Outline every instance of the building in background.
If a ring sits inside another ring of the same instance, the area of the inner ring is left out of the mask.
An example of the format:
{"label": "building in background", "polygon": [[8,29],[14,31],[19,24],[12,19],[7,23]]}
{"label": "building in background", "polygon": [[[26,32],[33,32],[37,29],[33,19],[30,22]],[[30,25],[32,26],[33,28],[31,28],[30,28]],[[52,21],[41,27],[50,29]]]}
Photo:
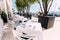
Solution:
{"label": "building in background", "polygon": [[0,0],[0,8],[3,12],[4,10],[7,15],[8,15],[9,12],[11,15],[13,14],[12,9],[12,0]]}

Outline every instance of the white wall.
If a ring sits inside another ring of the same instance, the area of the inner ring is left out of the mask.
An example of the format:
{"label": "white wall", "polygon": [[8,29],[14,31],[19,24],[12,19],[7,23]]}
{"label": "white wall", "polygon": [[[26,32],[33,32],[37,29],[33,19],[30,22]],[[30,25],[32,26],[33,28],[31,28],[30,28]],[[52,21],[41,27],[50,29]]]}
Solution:
{"label": "white wall", "polygon": [[4,10],[4,4],[3,0],[0,0],[0,6],[1,10]]}
{"label": "white wall", "polygon": [[0,0],[0,6],[1,10],[6,12],[6,14],[8,14],[8,10],[11,14],[13,13],[12,10],[12,0]]}
{"label": "white wall", "polygon": [[7,0],[8,7],[9,9],[8,10],[11,14],[12,15],[13,15],[12,6],[12,0]]}

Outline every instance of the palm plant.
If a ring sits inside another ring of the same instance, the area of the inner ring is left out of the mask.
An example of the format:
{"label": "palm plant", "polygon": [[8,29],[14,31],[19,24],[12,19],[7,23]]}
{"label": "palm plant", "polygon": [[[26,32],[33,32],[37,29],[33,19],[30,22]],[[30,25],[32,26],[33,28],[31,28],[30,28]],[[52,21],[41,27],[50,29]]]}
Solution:
{"label": "palm plant", "polygon": [[16,6],[17,8],[19,13],[21,13],[21,10],[24,9],[24,6],[22,1],[20,0],[16,0]]}
{"label": "palm plant", "polygon": [[47,16],[48,13],[52,5],[53,1],[54,0],[16,0],[16,5],[18,9],[18,11],[20,11],[26,9],[27,9],[26,12],[27,10],[27,14],[30,8],[31,4],[33,4],[33,3],[38,1],[38,2],[40,6],[41,11],[43,15],[43,16]]}
{"label": "palm plant", "polygon": [[38,0],[38,2],[40,6],[40,10],[41,10],[40,14],[43,14],[42,16],[40,15],[38,17],[38,23],[39,21],[44,29],[45,27],[45,29],[53,27],[54,22],[55,18],[54,16],[50,17],[48,17],[48,12],[49,12],[53,2],[53,0]]}
{"label": "palm plant", "polygon": [[30,5],[38,0],[16,0],[16,5],[19,11],[26,9],[28,9],[26,11],[28,12],[30,8]]}
{"label": "palm plant", "polygon": [[38,2],[40,6],[41,11],[43,14],[43,16],[47,16],[50,9],[52,5],[53,1],[54,0],[38,0]]}

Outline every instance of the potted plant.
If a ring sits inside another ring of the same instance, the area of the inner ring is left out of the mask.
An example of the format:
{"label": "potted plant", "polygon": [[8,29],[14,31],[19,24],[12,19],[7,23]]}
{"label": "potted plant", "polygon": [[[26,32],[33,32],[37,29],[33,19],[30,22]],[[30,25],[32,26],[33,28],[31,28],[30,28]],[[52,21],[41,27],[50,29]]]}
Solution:
{"label": "potted plant", "polygon": [[7,20],[7,14],[3,11],[2,10],[1,17],[2,18],[4,23],[5,23],[9,22]]}
{"label": "potted plant", "polygon": [[48,28],[53,27],[55,17],[51,16],[48,16],[48,14],[53,2],[53,0],[42,0],[40,1],[38,0],[38,2],[40,6],[41,12],[39,12],[38,18],[38,22],[40,22],[43,28],[47,29]]}

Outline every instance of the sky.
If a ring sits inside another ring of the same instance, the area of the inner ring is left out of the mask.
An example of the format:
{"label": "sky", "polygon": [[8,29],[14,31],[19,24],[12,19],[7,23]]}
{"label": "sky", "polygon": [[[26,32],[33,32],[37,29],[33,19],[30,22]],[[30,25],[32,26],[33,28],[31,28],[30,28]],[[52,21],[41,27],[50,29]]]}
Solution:
{"label": "sky", "polygon": [[[60,0],[54,0],[54,1],[50,9],[50,11],[60,11],[60,10],[57,9],[60,7]],[[40,10],[39,5],[40,4],[36,3],[35,4],[31,6],[30,11],[30,12],[34,13],[39,11]],[[15,4],[15,0],[12,0],[12,7],[17,13],[16,5]]]}
{"label": "sky", "polygon": [[13,0],[12,1],[12,7],[16,12],[17,10],[15,3],[17,1]]}

